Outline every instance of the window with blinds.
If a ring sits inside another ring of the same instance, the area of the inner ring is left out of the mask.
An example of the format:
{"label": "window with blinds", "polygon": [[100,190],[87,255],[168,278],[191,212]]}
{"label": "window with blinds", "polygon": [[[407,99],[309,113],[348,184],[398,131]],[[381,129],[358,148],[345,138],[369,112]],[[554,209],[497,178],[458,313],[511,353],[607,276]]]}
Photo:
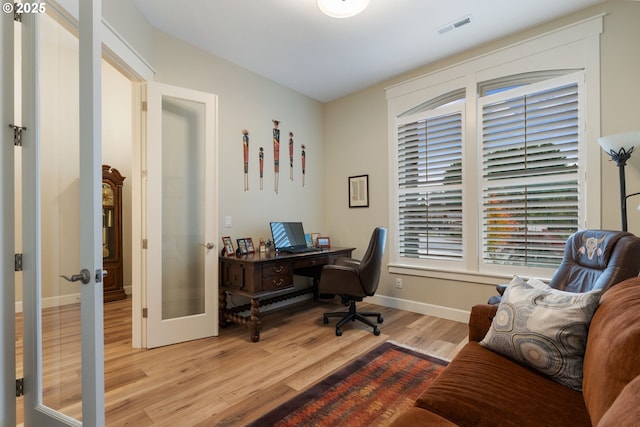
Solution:
{"label": "window with blinds", "polygon": [[574,77],[551,80],[480,98],[478,106],[481,110],[482,216],[482,263],[495,265],[504,264],[548,268],[556,268],[562,260],[566,238],[578,229],[580,202],[578,163],[580,123],[579,82]]}
{"label": "window with blinds", "polygon": [[407,258],[431,258],[458,260],[463,257],[462,211],[463,207],[462,174],[462,143],[463,125],[462,114],[463,102],[458,104],[401,118],[397,121],[398,185],[398,244],[399,256]]}

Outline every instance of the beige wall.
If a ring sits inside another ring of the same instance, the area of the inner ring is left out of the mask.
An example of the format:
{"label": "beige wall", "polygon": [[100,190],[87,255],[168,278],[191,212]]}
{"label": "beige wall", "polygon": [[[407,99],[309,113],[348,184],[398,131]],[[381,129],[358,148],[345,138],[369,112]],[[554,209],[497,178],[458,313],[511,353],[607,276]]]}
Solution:
{"label": "beige wall", "polygon": [[[327,205],[325,220],[332,239],[365,248],[373,225],[388,225],[388,195],[387,108],[384,88],[471,58],[600,13],[606,13],[601,41],[602,133],[607,134],[639,129],[640,106],[637,101],[640,97],[640,82],[637,71],[640,67],[640,59],[637,42],[640,38],[640,3],[615,0],[547,24],[421,68],[325,105],[325,125],[327,156],[327,187],[337,191],[326,195]],[[393,275],[384,271],[377,294],[414,302],[409,304],[427,312],[439,313],[440,308],[468,311],[472,305],[483,302],[494,293],[493,285],[450,281],[441,279]],[[620,229],[617,168],[602,155],[602,228]],[[371,208],[363,210],[346,208],[346,184],[347,176],[364,173],[370,174]],[[627,168],[627,192],[640,191],[640,185],[636,187],[640,170],[640,155],[631,158]],[[640,214],[631,207],[629,211],[629,230],[640,235]],[[403,289],[396,289],[394,283],[396,277],[403,277]],[[630,202],[640,203],[640,197]]]}
{"label": "beige wall", "polygon": [[[255,244],[260,237],[270,238],[269,220],[303,221],[307,232],[324,232],[325,155],[322,104],[187,44],[157,30],[154,34],[153,66],[157,70],[156,81],[212,93],[218,96],[219,196],[219,216],[218,227],[220,235],[235,238],[252,237]],[[273,160],[272,119],[279,119],[281,132],[279,192],[275,194]],[[243,190],[243,162],[242,129],[250,131],[249,190]],[[294,181],[289,180],[288,134],[291,130],[294,134],[295,149],[294,158]],[[259,190],[258,151],[262,145],[265,153],[264,190]],[[301,144],[306,145],[306,183],[302,187],[300,149]],[[225,227],[225,216],[231,216],[233,227]]]}

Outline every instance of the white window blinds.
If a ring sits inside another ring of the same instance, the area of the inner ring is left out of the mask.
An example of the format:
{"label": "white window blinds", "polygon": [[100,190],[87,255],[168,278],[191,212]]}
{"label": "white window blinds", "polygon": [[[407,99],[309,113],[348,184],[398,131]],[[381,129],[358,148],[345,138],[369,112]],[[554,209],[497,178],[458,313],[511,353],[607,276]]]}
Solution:
{"label": "white window blinds", "polygon": [[456,260],[461,258],[463,253],[462,216],[462,104],[430,111],[399,119],[397,128],[398,148],[398,196],[399,256],[409,258],[421,258],[432,257]]}
{"label": "white window blinds", "polygon": [[[580,110],[579,105],[580,86],[574,74],[573,79],[556,79],[479,99],[481,109],[482,185],[482,259],[485,264],[504,264],[534,267],[557,267],[562,259],[566,237],[578,229],[580,192],[578,168],[579,156]],[[558,80],[566,82],[558,85]]]}

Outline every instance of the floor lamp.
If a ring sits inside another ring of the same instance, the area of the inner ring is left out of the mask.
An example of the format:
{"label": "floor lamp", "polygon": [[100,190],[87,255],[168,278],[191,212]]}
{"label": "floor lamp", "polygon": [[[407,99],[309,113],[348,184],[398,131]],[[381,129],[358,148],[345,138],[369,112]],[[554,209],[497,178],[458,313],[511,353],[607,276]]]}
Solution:
{"label": "floor lamp", "polygon": [[625,173],[625,168],[626,162],[630,157],[635,148],[640,142],[640,132],[627,132],[608,136],[600,137],[598,141],[603,150],[610,155],[612,160],[615,161],[619,169],[620,193],[622,227],[622,231],[627,231],[627,214],[626,203],[628,198],[640,194],[640,193],[626,194]]}

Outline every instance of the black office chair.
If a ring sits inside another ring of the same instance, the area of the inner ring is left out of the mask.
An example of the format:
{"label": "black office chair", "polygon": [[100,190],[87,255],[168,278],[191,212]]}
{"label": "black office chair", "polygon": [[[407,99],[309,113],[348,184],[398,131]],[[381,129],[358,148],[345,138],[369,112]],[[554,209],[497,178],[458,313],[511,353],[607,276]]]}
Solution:
{"label": "black office chair", "polygon": [[349,303],[349,312],[332,312],[323,314],[323,323],[328,325],[328,317],[341,317],[336,326],[336,336],[342,336],[341,328],[346,322],[358,320],[373,328],[374,335],[380,335],[380,329],[366,317],[377,317],[377,323],[382,323],[383,319],[380,313],[374,312],[356,312],[356,302],[361,301],[368,296],[373,296],[377,290],[380,274],[383,255],[385,247],[387,230],[383,227],[377,227],[373,233],[367,250],[361,260],[343,257],[338,259],[335,264],[323,266],[319,287],[319,293],[339,295],[344,303]]}

